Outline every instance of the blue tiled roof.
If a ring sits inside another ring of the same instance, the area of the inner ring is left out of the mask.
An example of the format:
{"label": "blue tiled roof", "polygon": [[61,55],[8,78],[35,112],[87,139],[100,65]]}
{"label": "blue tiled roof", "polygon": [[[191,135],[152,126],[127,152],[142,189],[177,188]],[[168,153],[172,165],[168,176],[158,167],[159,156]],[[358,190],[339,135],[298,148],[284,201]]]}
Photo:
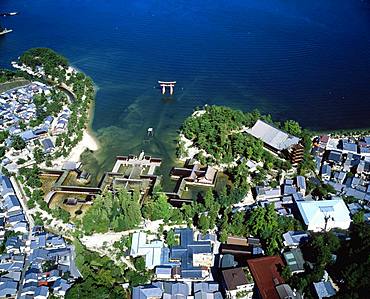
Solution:
{"label": "blue tiled roof", "polygon": [[18,199],[15,195],[9,195],[5,197],[5,206],[8,210],[14,207],[20,207],[20,203]]}
{"label": "blue tiled roof", "polygon": [[170,258],[173,259],[180,260],[181,262],[182,276],[188,278],[192,277],[197,278],[202,277],[202,271],[200,271],[200,267],[193,267],[193,254],[204,253],[212,253],[211,245],[211,241],[195,241],[192,230],[188,228],[185,229],[176,229],[175,233],[180,235],[180,245],[172,247],[170,253]]}
{"label": "blue tiled roof", "polygon": [[21,138],[25,141],[28,141],[33,139],[37,137],[36,136],[33,132],[32,130],[27,130],[25,131],[20,134]]}
{"label": "blue tiled roof", "polygon": [[5,188],[7,189],[11,189],[13,188],[10,180],[7,176],[2,176],[1,175],[0,180],[2,184],[2,186],[5,190]]}

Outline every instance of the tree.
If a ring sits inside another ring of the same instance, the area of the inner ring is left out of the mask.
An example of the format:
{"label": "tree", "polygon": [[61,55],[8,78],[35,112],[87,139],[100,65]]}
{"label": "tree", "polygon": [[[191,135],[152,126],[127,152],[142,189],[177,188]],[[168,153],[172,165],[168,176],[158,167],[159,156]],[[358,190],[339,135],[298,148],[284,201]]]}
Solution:
{"label": "tree", "polygon": [[172,229],[168,231],[166,235],[166,242],[168,246],[168,247],[172,247],[176,245],[177,243],[175,234],[173,229]]}
{"label": "tree", "polygon": [[209,231],[210,225],[209,227],[209,222],[208,218],[205,214],[201,214],[200,218],[199,216],[198,226],[203,233],[207,232],[208,229]]}
{"label": "tree", "polygon": [[0,144],[2,144],[9,136],[9,132],[6,130],[1,130],[0,133]]}
{"label": "tree", "polygon": [[55,208],[57,209],[52,209],[52,214],[55,218],[60,219],[64,222],[62,223],[68,223],[70,220],[70,213],[59,207]]}
{"label": "tree", "polygon": [[284,122],[283,130],[292,135],[299,136],[297,137],[301,136],[302,130],[298,122],[297,122],[293,120],[288,120]]}
{"label": "tree", "polygon": [[37,164],[41,164],[45,159],[44,153],[42,149],[38,147],[35,147],[34,151],[33,152],[34,159]]}
{"label": "tree", "polygon": [[289,281],[290,277],[291,279],[292,273],[289,267],[290,266],[284,266],[282,270],[281,277],[282,275],[282,277],[285,281]]}
{"label": "tree", "polygon": [[22,150],[26,147],[26,143],[25,142],[19,135],[15,135],[14,137],[13,135],[12,142],[12,147],[16,150]]}
{"label": "tree", "polygon": [[97,197],[94,201],[93,205],[85,214],[82,220],[83,228],[88,235],[94,232],[103,233],[111,229],[117,232],[127,230],[136,227],[141,221],[142,217],[139,202],[139,195],[136,191],[131,195],[126,189],[120,189],[114,196],[111,191],[107,191],[102,195]]}
{"label": "tree", "polygon": [[5,155],[6,151],[6,148],[4,147],[0,147],[0,158],[1,158]]}
{"label": "tree", "polygon": [[143,257],[137,257],[134,261],[134,265],[136,269],[138,272],[142,272],[145,271],[145,261]]}
{"label": "tree", "polygon": [[168,222],[171,217],[173,208],[172,207],[168,202],[168,199],[164,192],[160,192],[153,195],[153,199],[149,201],[144,205],[143,209],[143,213],[144,217],[148,218],[151,220],[157,220],[162,219],[166,222]]}

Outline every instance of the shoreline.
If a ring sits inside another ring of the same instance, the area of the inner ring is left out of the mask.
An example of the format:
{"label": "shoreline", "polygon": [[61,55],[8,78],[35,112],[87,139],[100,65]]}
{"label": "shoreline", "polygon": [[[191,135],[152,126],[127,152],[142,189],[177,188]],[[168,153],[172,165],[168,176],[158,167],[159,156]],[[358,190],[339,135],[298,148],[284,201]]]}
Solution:
{"label": "shoreline", "polygon": [[89,119],[87,123],[86,127],[83,131],[83,136],[81,141],[71,150],[70,154],[66,157],[66,161],[80,162],[82,154],[86,149],[92,151],[97,151],[100,147],[99,141],[98,141],[92,128],[92,125],[94,117],[95,107],[96,93],[97,89],[94,83],[94,91],[95,89],[94,97],[89,106],[88,113],[88,117]]}
{"label": "shoreline", "polygon": [[[65,161],[71,161],[76,163],[81,162],[81,155],[85,150],[96,151],[100,149],[100,144],[98,140],[92,127],[93,120],[95,115],[95,105],[96,95],[98,88],[94,82],[94,96],[91,102],[87,111],[88,115],[88,121],[86,127],[83,131],[83,136],[80,142],[75,145],[71,150],[67,157],[61,157],[53,161],[53,166],[56,167],[61,168]],[[71,66],[75,69],[79,70],[78,69],[73,66]]]}

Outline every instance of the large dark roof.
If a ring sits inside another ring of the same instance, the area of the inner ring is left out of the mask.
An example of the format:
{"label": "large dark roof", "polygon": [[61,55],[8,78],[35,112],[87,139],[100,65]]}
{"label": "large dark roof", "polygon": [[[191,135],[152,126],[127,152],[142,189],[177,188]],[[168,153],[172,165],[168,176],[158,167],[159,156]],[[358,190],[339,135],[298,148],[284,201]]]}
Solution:
{"label": "large dark roof", "polygon": [[237,286],[242,286],[248,284],[248,282],[246,278],[246,276],[242,268],[233,268],[231,269],[223,270],[222,273],[223,278],[227,290],[235,290],[239,287]]}

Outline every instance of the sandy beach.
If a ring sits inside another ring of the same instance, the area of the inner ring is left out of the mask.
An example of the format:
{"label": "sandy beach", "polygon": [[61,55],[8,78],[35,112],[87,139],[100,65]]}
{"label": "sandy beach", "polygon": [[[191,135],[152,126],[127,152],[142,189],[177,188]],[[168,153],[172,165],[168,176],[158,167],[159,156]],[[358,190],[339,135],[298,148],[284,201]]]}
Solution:
{"label": "sandy beach", "polygon": [[95,137],[90,133],[88,129],[85,129],[83,133],[83,137],[81,141],[73,148],[68,156],[64,158],[65,157],[60,157],[57,159],[53,161],[53,168],[61,168],[64,162],[67,161],[79,162],[81,154],[87,149],[92,150],[90,151],[95,151],[99,149],[99,144]]}
{"label": "sandy beach", "polygon": [[94,151],[98,150],[99,146],[98,142],[92,134],[86,129],[85,129],[83,133],[83,137],[81,141],[74,147],[70,153],[70,154],[65,160],[76,162],[79,162],[81,154],[87,149],[93,151]]}

